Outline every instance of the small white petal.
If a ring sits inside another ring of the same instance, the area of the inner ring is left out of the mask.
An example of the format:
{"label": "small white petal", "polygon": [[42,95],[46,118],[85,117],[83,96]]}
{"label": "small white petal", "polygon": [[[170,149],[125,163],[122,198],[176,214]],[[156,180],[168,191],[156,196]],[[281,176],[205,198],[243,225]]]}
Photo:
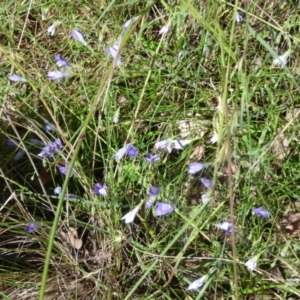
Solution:
{"label": "small white petal", "polygon": [[128,147],[128,145],[125,145],[125,146],[118,150],[114,157],[116,159],[114,160],[119,160],[124,157],[127,153]]}
{"label": "small white petal", "polygon": [[249,259],[245,264],[245,265],[249,271],[252,271],[256,268],[257,264],[257,258],[256,257]]}
{"label": "small white petal", "polygon": [[26,79],[23,77],[19,75],[15,74],[9,74],[8,77],[9,80],[16,82],[26,82]]}
{"label": "small white petal", "polygon": [[123,27],[123,31],[126,31],[128,27],[134,24],[139,18],[139,16],[137,16],[125,22],[124,26]]}
{"label": "small white petal", "polygon": [[285,252],[284,250],[280,252],[280,256],[282,257],[286,257],[287,255],[286,250]]}
{"label": "small white petal", "polygon": [[244,20],[242,16],[238,13],[236,13],[236,22],[238,23],[242,23]]}
{"label": "small white petal", "polygon": [[215,131],[214,134],[210,140],[211,144],[213,144],[217,142],[218,142],[218,135]]}
{"label": "small white petal", "polygon": [[113,58],[116,59],[117,65],[118,66],[122,65],[121,64],[121,54],[119,52],[120,45],[120,41],[118,41],[114,43],[111,47],[103,49]]}
{"label": "small white petal", "polygon": [[170,153],[172,149],[171,150],[172,139],[165,139],[167,140],[163,140],[159,142],[155,143],[154,148],[157,150],[162,150],[166,148],[167,148]]}
{"label": "small white petal", "polygon": [[133,222],[140,207],[141,206],[136,206],[135,208],[121,218],[121,220],[124,220],[126,224],[132,223]]}
{"label": "small white petal", "polygon": [[222,223],[216,225],[217,227],[224,231],[228,231],[229,227],[230,229],[231,223],[227,221],[223,221]]}
{"label": "small white petal", "polygon": [[59,186],[58,186],[54,189],[54,193],[57,195],[61,195],[60,194],[62,190],[63,189]]}
{"label": "small white petal", "polygon": [[48,34],[52,36],[54,36],[56,29],[56,24],[55,23],[51,25],[47,30]]}
{"label": "small white petal", "polygon": [[202,203],[205,204],[206,203],[211,199],[209,194],[203,194],[201,197]]}
{"label": "small white petal", "polygon": [[190,141],[192,140],[173,140],[173,144],[175,149],[181,150],[187,145],[192,142]]}
{"label": "small white petal", "polygon": [[80,42],[84,45],[87,46],[87,43],[83,35],[83,34],[80,29],[76,28],[74,28],[71,32],[71,34],[74,40],[76,40]]}
{"label": "small white petal", "polygon": [[58,80],[63,78],[67,78],[65,77],[69,76],[69,72],[55,71],[51,71],[47,73],[47,76],[49,80]]}
{"label": "small white petal", "polygon": [[277,65],[282,67],[286,65],[287,64],[287,60],[289,55],[289,51],[287,51],[287,52],[280,56],[279,55],[277,59],[276,57],[273,61],[273,65],[276,66],[277,66]]}
{"label": "small white petal", "polygon": [[160,36],[161,35],[167,34],[170,28],[170,24],[165,24],[167,25],[163,26],[159,32]]}
{"label": "small white petal", "polygon": [[116,125],[119,121],[119,110],[117,110],[113,117],[113,121]]}
{"label": "small white petal", "polygon": [[200,288],[204,283],[206,279],[207,276],[205,275],[200,278],[194,281],[188,286],[188,290],[192,290]]}

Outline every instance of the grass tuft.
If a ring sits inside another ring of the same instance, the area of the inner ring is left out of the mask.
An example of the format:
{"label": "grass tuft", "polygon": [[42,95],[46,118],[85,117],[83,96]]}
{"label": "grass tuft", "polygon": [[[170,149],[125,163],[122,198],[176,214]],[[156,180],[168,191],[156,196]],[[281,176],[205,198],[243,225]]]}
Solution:
{"label": "grass tuft", "polygon": [[[282,299],[296,299],[300,298],[299,281],[299,250],[298,240],[300,231],[299,198],[299,111],[298,55],[299,35],[298,4],[290,2],[258,1],[234,4],[223,1],[187,1],[159,2],[73,1],[67,4],[57,0],[16,3],[3,0],[0,30],[0,72],[1,110],[0,149],[2,156],[0,171],[1,196],[0,201],[0,299]],[[155,200],[174,206],[174,211],[156,218],[156,206],[145,208],[149,190],[153,186],[162,190]],[[128,144],[138,148],[138,157],[115,160],[116,151]],[[50,157],[42,158],[40,154],[44,147],[59,138],[63,147]],[[71,73],[65,79],[51,81],[47,79],[47,72],[58,70]],[[121,55],[121,65],[104,51],[118,41],[120,46],[115,55]],[[206,167],[195,175],[188,174],[188,163],[204,162]],[[81,29],[88,46],[70,37],[73,28]],[[134,221],[127,225],[120,219],[138,206],[138,211]],[[72,69],[57,67],[54,57],[59,54],[65,58]],[[108,186],[107,195],[96,195],[93,190],[96,183]],[[271,213],[267,219],[257,215],[252,209],[262,207]],[[202,277],[206,279],[197,289],[188,289],[189,284]],[[148,153],[159,155],[160,161],[149,163],[144,157]],[[165,150],[156,150],[156,142],[171,139]],[[27,81],[17,82],[9,80],[8,73],[21,76]],[[257,260],[257,265],[251,272],[245,264],[251,259]],[[209,189],[201,183],[200,178],[211,179],[213,188]],[[222,226],[224,220],[233,223],[233,234]],[[288,56],[286,64],[275,63],[284,53]],[[53,23],[57,26],[53,37],[46,32]],[[54,130],[45,131],[45,119],[52,123]],[[133,17],[135,21],[123,32],[124,23]],[[160,34],[160,29],[169,23],[171,27],[166,34]],[[67,175],[59,173],[60,166],[68,166]],[[236,23],[236,12],[243,16],[244,22]],[[189,140],[186,146],[180,148],[180,140]],[[63,187],[59,195],[55,193],[57,187]]]}

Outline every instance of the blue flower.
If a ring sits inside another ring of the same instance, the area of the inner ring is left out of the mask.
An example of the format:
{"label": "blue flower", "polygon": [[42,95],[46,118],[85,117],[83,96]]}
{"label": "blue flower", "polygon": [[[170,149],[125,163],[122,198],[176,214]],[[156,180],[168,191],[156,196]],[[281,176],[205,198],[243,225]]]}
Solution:
{"label": "blue flower", "polygon": [[154,203],[156,199],[157,198],[152,197],[152,198],[148,200],[145,204],[145,208],[148,209],[150,209]]}
{"label": "blue flower", "polygon": [[170,139],[163,140],[154,144],[154,146],[156,150],[160,150],[167,149],[170,154],[172,150],[173,149],[182,150],[184,147],[190,143],[191,143],[191,140],[182,140],[174,139],[168,138]]}
{"label": "blue flower", "polygon": [[154,186],[150,188],[148,194],[148,196],[155,197],[160,193],[161,189],[158,187],[154,187]]}
{"label": "blue flower", "polygon": [[[54,193],[57,195],[60,195],[61,194],[62,188],[59,186],[58,186],[54,189]],[[65,195],[67,198],[71,198],[76,199],[77,197],[77,195],[73,194],[67,194]]]}
{"label": "blue flower", "polygon": [[38,222],[30,222],[32,223],[28,223],[26,226],[26,231],[29,233],[34,233],[34,231],[42,226],[42,224]]}
{"label": "blue flower", "polygon": [[107,194],[108,187],[105,185],[99,184],[101,183],[96,183],[95,187],[93,189],[94,194],[99,195],[101,195],[106,196]]}
{"label": "blue flower", "polygon": [[22,149],[18,151],[14,157],[14,161],[16,161],[22,158],[25,154],[26,153],[24,149],[23,151]]}
{"label": "blue flower", "polygon": [[188,174],[193,174],[193,175],[199,172],[208,166],[207,165],[206,163],[199,163],[196,162],[188,164],[188,171],[187,169]]}
{"label": "blue flower", "polygon": [[154,215],[158,216],[162,216],[170,213],[173,212],[175,208],[174,207],[172,204],[164,202],[156,202],[156,214]]}
{"label": "blue flower", "polygon": [[26,82],[26,79],[23,77],[19,75],[15,74],[9,74],[8,77],[8,79],[14,82]]}
{"label": "blue flower", "polygon": [[137,157],[138,153],[138,151],[134,146],[130,145],[128,145],[127,152],[127,156],[133,158]]}
{"label": "blue flower", "polygon": [[111,47],[109,47],[104,49],[106,53],[107,53],[114,59],[116,59],[117,66],[120,66],[121,64],[121,53],[119,51],[120,45],[120,41],[115,42]]}
{"label": "blue flower", "polygon": [[227,221],[222,221],[224,222],[220,222],[222,223],[215,225],[219,228],[225,232],[229,235],[233,233],[234,230],[233,225],[231,222]]}
{"label": "blue flower", "polygon": [[253,210],[254,214],[260,217],[267,218],[269,218],[271,215],[271,213],[266,209],[262,207],[257,207],[259,208],[254,208]]}
{"label": "blue flower", "polygon": [[[59,166],[59,170],[61,174],[66,175],[66,174],[68,171],[69,166]],[[70,175],[71,178],[74,174],[74,172],[73,169]]]}
{"label": "blue flower", "polygon": [[51,71],[47,73],[47,76],[49,80],[57,80],[65,78],[70,74],[69,72],[55,71]]}
{"label": "blue flower", "polygon": [[238,13],[236,13],[236,22],[238,23],[242,23],[244,20],[242,16]]}
{"label": "blue flower", "polygon": [[18,147],[18,142],[12,139],[7,139],[5,143],[5,148],[8,148],[13,149]]}
{"label": "blue flower", "polygon": [[63,147],[60,139],[58,138],[53,142],[49,142],[48,141],[47,146],[43,147],[42,152],[39,153],[38,156],[43,158],[47,158],[52,157],[60,151]]}
{"label": "blue flower", "polygon": [[58,186],[54,189],[54,193],[57,195],[60,195],[62,188],[59,186]]}
{"label": "blue flower", "polygon": [[212,181],[209,179],[202,177],[204,178],[200,178],[201,183],[208,189],[211,189],[212,187]]}
{"label": "blue flower", "polygon": [[144,155],[145,158],[149,163],[153,163],[159,161],[160,159],[159,155],[152,155],[151,153],[147,153],[149,154]]}
{"label": "blue flower", "polygon": [[57,128],[54,124],[49,121],[45,119],[44,118],[45,130],[49,132],[51,131],[55,131],[59,130]]}
{"label": "blue flower", "polygon": [[80,29],[76,28],[74,28],[71,32],[71,36],[72,36],[74,40],[81,42],[82,44],[86,46],[87,44],[86,40],[84,38],[82,33]]}
{"label": "blue flower", "polygon": [[59,55],[55,55],[55,58],[56,64],[59,68],[64,67],[71,67],[68,64],[66,59],[60,55],[58,54]]}
{"label": "blue flower", "polygon": [[120,149],[119,149],[115,155],[115,160],[119,160],[125,156],[126,154],[129,157],[133,158],[137,157],[138,153],[138,150],[133,146],[129,144],[126,145]]}

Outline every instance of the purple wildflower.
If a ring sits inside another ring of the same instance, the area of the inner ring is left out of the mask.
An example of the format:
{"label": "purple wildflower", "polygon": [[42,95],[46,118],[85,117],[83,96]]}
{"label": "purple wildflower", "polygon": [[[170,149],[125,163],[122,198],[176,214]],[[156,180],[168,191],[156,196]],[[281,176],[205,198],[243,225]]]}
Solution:
{"label": "purple wildflower", "polygon": [[63,147],[60,139],[58,138],[53,142],[49,142],[48,141],[47,146],[43,147],[42,152],[39,153],[38,156],[43,158],[47,158],[52,157],[60,151]]}
{"label": "purple wildflower", "polygon": [[151,153],[147,153],[149,154],[144,155],[145,158],[149,163],[153,163],[159,161],[160,159],[159,155],[152,155]]}
{"label": "purple wildflower", "polygon": [[26,79],[23,77],[19,75],[15,74],[9,74],[8,77],[8,79],[14,82],[26,82]]}
{"label": "purple wildflower", "polygon": [[13,149],[17,147],[18,145],[17,141],[16,141],[12,139],[7,139],[5,143],[5,148],[8,148]]}
{"label": "purple wildflower", "polygon": [[208,189],[211,189],[212,187],[212,181],[209,179],[202,177],[204,178],[200,178],[201,183]]}
{"label": "purple wildflower", "polygon": [[236,13],[236,22],[238,23],[242,23],[244,20],[242,16],[238,13]]}
{"label": "purple wildflower", "polygon": [[58,130],[56,126],[52,123],[49,121],[45,119],[44,122],[45,126],[45,130],[49,132],[52,131],[56,131]]}
{"label": "purple wildflower", "polygon": [[44,146],[45,145],[44,142],[38,139],[30,139],[29,142],[30,144],[40,146]]}
{"label": "purple wildflower", "polygon": [[[66,175],[68,171],[68,168],[70,167],[66,166],[59,166],[59,170],[61,174]],[[71,178],[74,174],[74,172],[73,169],[70,175]]]}
{"label": "purple wildflower", "polygon": [[150,209],[154,203],[155,202],[155,198],[153,198],[149,199],[145,204],[145,208],[147,209]]}
{"label": "purple wildflower", "polygon": [[191,143],[191,140],[182,140],[172,139],[168,138],[170,139],[163,140],[154,144],[154,146],[156,150],[160,150],[167,149],[170,154],[172,150],[173,149],[182,150],[184,147],[190,143]]}
{"label": "purple wildflower", "polygon": [[130,145],[128,145],[127,152],[127,156],[133,158],[137,157],[138,153],[137,147],[136,149],[134,146]]}
{"label": "purple wildflower", "polygon": [[99,184],[101,183],[96,183],[95,187],[93,189],[94,194],[99,195],[101,195],[106,196],[107,194],[108,187],[105,185]]}
{"label": "purple wildflower", "polygon": [[173,140],[171,139],[167,139],[165,140],[160,141],[156,143],[155,142],[154,148],[157,150],[162,150],[167,149],[169,153],[172,151],[172,144]]}
{"label": "purple wildflower", "polygon": [[233,230],[233,226],[231,222],[227,221],[225,221],[221,222],[222,223],[216,225],[216,226],[225,232],[230,235],[231,233],[232,235],[234,228]]}
{"label": "purple wildflower", "polygon": [[[54,190],[54,192],[56,195],[60,195],[62,190],[63,189],[59,186],[57,186]],[[65,194],[66,198],[71,198],[76,199],[77,197],[77,195],[73,194],[66,194],[66,196]]]}
{"label": "purple wildflower", "polygon": [[112,58],[116,59],[117,66],[120,66],[121,64],[121,55],[119,51],[120,45],[120,41],[115,42],[111,47],[109,47],[104,49],[106,53],[108,53]]}
{"label": "purple wildflower", "polygon": [[25,154],[26,153],[24,149],[23,151],[22,149],[18,151],[14,157],[14,161],[16,161],[22,158]]}
{"label": "purple wildflower", "polygon": [[51,71],[47,73],[47,76],[49,80],[57,80],[65,78],[68,76],[69,76],[69,72],[55,71]]}
{"label": "purple wildflower", "polygon": [[191,143],[191,140],[173,140],[174,149],[181,150],[186,146]]}
{"label": "purple wildflower", "polygon": [[174,207],[172,204],[164,202],[156,202],[156,214],[155,214],[158,218],[158,216],[162,216],[170,213],[174,211],[175,208]]}
{"label": "purple wildflower", "polygon": [[26,226],[26,231],[29,233],[34,233],[35,230],[41,227],[41,223],[35,222],[30,222],[32,223],[28,223]]}
{"label": "purple wildflower", "polygon": [[134,158],[138,155],[138,150],[133,146],[129,144],[128,144],[123,147],[119,149],[115,155],[115,160],[119,160],[126,155],[129,157]]}
{"label": "purple wildflower", "polygon": [[208,166],[207,165],[206,163],[199,163],[196,162],[188,164],[188,171],[187,169],[188,174],[193,174],[193,175],[199,172]]}
{"label": "purple wildflower", "polygon": [[69,66],[66,59],[62,56],[58,54],[59,55],[55,55],[55,58],[56,64],[59,68],[64,67],[69,67]]}
{"label": "purple wildflower", "polygon": [[259,208],[254,208],[253,210],[254,214],[260,217],[267,218],[269,218],[271,215],[271,213],[266,209],[262,207],[257,207]]}
{"label": "purple wildflower", "polygon": [[86,46],[87,44],[86,40],[84,38],[82,33],[80,29],[76,28],[72,30],[71,33],[72,36],[74,40],[81,42],[82,44]]}
{"label": "purple wildflower", "polygon": [[154,187],[154,186],[150,188],[148,194],[148,196],[155,197],[160,193],[161,189],[158,187]]}
{"label": "purple wildflower", "polygon": [[57,149],[61,150],[63,147],[61,140],[58,138],[54,140],[53,144]]}
{"label": "purple wildflower", "polygon": [[57,195],[60,195],[62,188],[59,186],[58,186],[54,189],[54,193]]}

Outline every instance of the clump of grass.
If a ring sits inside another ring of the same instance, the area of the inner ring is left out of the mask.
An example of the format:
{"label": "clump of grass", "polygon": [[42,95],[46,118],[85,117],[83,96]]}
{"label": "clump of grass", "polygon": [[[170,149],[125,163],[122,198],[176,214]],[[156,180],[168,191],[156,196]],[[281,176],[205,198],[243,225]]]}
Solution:
{"label": "clump of grass", "polygon": [[[226,3],[156,2],[150,4],[130,2],[124,4],[89,2],[71,2],[66,8],[55,0],[46,4],[36,2],[25,5],[8,3],[1,27],[1,71],[0,88],[2,92],[1,111],[1,143],[2,163],[0,170],[2,193],[0,208],[1,219],[0,294],[3,299],[142,299],[203,299],[222,298],[285,299],[299,296],[298,282],[299,268],[297,237],[299,232],[298,207],[298,114],[297,51],[298,40],[297,9],[290,3],[281,4],[256,2],[240,7]],[[142,205],[149,200],[149,187],[160,187],[161,192],[151,200],[170,204],[175,210],[157,218],[154,205],[149,210]],[[186,146],[160,151],[155,148],[156,143],[166,139],[190,141]],[[126,156],[116,162],[115,153],[127,143],[137,147],[139,154],[134,158]],[[39,156],[44,146],[59,138],[63,147],[47,158]],[[47,81],[47,72],[54,70],[71,71],[64,80]],[[123,63],[119,66],[104,50],[120,40],[115,56],[121,55]],[[54,64],[56,53],[66,58],[72,69],[61,69]],[[188,163],[205,162],[205,168],[193,175],[187,173]],[[138,205],[139,209],[133,223],[127,225],[120,219]],[[81,29],[87,45],[71,38],[70,31],[75,28]],[[12,82],[6,77],[9,73],[23,76],[27,82]],[[289,56],[286,64],[273,65],[273,60],[285,53]],[[160,161],[149,163],[144,157],[148,153],[159,155]],[[93,189],[96,183],[107,186],[104,193],[96,195]],[[47,30],[54,22],[57,26],[55,34],[48,37]],[[53,130],[46,131],[44,125],[45,118],[53,124]],[[236,25],[235,15],[238,11],[245,21]],[[124,22],[137,16],[129,27],[124,33]],[[212,180],[212,188],[201,183],[200,178]],[[166,34],[159,34],[160,29],[169,23],[170,27]],[[67,175],[59,173],[60,166],[68,166]],[[260,206],[271,213],[256,212]],[[6,144],[9,138],[14,143],[9,149]],[[59,195],[54,192],[57,187],[63,187]],[[233,224],[233,230],[226,228],[227,224]],[[118,122],[113,120],[117,112],[119,116]]]}

